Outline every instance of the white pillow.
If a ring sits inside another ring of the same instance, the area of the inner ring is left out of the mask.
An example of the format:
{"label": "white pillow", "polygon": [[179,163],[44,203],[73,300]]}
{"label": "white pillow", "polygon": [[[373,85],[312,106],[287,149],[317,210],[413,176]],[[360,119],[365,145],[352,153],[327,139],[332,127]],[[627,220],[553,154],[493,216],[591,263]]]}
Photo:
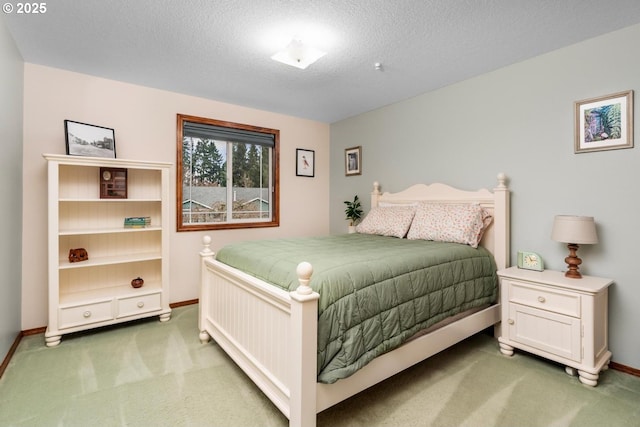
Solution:
{"label": "white pillow", "polygon": [[415,213],[415,207],[409,206],[388,206],[386,207],[378,207],[374,208],[369,212],[361,223],[356,226],[356,232],[364,234],[374,234],[402,238],[406,235],[408,231]]}
{"label": "white pillow", "polygon": [[485,230],[491,222],[492,218],[488,211],[477,204],[455,204],[422,202],[418,205],[415,216],[406,238],[413,240],[419,239],[468,244],[476,249]]}

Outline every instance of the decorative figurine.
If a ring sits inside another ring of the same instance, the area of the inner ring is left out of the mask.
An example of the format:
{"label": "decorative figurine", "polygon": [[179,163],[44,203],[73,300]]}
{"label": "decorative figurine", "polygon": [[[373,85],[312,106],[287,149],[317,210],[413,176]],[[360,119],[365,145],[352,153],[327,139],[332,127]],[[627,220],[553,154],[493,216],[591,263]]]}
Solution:
{"label": "decorative figurine", "polygon": [[139,288],[143,286],[144,282],[144,281],[141,277],[137,277],[131,281],[131,286],[134,288]]}
{"label": "decorative figurine", "polygon": [[85,261],[89,259],[88,257],[88,253],[85,248],[78,248],[76,249],[70,249],[69,254],[69,262],[73,263],[76,262]]}

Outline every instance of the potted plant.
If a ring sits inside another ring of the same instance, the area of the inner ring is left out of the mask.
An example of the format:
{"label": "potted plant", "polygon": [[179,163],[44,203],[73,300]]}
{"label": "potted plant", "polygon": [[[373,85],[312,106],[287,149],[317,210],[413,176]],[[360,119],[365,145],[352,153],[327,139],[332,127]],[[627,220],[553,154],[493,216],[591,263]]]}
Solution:
{"label": "potted plant", "polygon": [[349,233],[355,233],[355,226],[362,216],[363,212],[359,199],[356,194],[353,201],[344,201],[346,207],[345,211],[346,219],[349,220]]}

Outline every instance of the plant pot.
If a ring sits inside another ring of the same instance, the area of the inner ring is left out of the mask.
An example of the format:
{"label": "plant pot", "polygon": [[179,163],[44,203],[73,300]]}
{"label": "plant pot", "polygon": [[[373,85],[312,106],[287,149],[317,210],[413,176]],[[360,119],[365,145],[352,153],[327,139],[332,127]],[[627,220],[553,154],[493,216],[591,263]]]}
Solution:
{"label": "plant pot", "polygon": [[351,225],[349,226],[348,227],[348,233],[351,234],[356,233],[356,226],[352,225]]}

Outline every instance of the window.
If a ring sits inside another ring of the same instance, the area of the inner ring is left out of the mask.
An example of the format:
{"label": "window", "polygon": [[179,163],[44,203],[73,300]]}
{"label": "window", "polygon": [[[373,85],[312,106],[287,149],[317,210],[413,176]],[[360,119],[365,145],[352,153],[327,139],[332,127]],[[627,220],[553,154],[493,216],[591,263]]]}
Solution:
{"label": "window", "polygon": [[279,182],[278,178],[279,164],[279,130],[270,129],[177,114],[177,231],[264,227],[279,226]]}

